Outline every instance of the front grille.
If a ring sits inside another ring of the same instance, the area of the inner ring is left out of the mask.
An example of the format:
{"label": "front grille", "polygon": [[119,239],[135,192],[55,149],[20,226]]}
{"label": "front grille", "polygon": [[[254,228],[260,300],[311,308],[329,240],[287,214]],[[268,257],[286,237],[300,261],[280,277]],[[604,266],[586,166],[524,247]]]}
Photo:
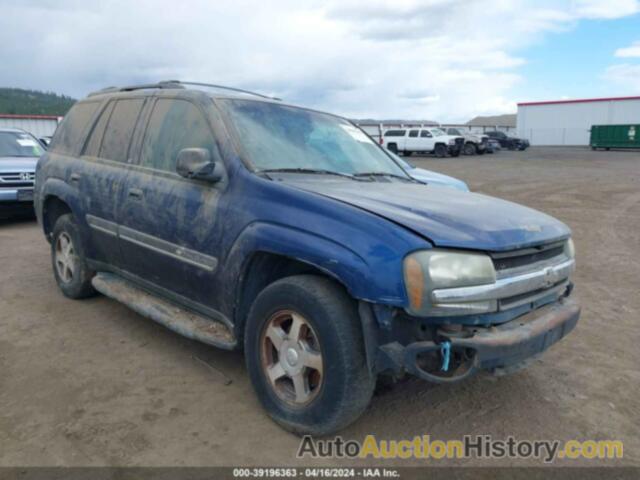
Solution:
{"label": "front grille", "polygon": [[[565,252],[565,242],[555,242],[555,243],[508,252],[490,253],[498,278],[506,279],[513,276],[526,274],[530,272],[539,272],[569,260]],[[569,278],[564,278],[557,278],[555,282],[543,288],[538,288],[534,290],[509,297],[500,299],[498,303],[499,310],[502,311],[528,304],[534,309],[544,304],[555,300],[569,291],[570,285]]]}
{"label": "front grille", "polygon": [[521,267],[552,259],[558,257],[564,253],[564,243],[557,243],[549,245],[528,249],[498,254],[492,254],[492,260],[497,271]]}
{"label": "front grille", "polygon": [[0,187],[18,187],[33,186],[35,178],[35,172],[4,172],[0,174]]}
{"label": "front grille", "polygon": [[[539,289],[510,297],[504,298],[498,301],[499,310],[502,311],[518,307],[525,304],[535,304],[531,306],[534,308],[550,301],[555,301],[559,296],[564,294],[568,291],[569,285],[569,281],[565,279],[547,288]],[[535,305],[537,303],[540,305]]]}

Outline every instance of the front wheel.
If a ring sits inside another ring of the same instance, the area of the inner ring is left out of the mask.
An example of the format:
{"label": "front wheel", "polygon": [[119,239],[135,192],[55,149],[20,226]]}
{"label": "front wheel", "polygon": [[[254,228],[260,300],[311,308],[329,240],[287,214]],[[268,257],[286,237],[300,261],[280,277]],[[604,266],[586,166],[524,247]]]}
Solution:
{"label": "front wheel", "polygon": [[361,327],[355,303],[340,286],[325,278],[312,275],[300,275],[282,279],[265,288],[257,297],[250,311],[245,330],[245,358],[253,386],[259,399],[269,415],[284,428],[297,434],[325,435],[343,428],[359,417],[369,404],[376,381],[367,368]]}

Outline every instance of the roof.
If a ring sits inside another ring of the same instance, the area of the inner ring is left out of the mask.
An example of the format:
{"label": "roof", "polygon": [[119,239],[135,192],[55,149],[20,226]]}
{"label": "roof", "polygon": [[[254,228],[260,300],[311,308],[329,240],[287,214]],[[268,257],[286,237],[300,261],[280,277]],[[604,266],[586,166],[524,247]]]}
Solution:
{"label": "roof", "polygon": [[517,114],[502,114],[504,115],[488,116],[476,116],[465,125],[469,126],[487,126],[510,127],[516,127]]}
{"label": "roof", "polygon": [[141,84],[119,87],[109,87],[90,93],[87,97],[109,94],[127,92],[132,92],[140,90],[156,90],[160,89],[169,90],[196,90],[203,91],[213,97],[258,97],[264,100],[275,101],[280,101],[280,99],[273,97],[239,88],[199,82],[195,82],[174,80],[167,80],[154,83]]}
{"label": "roof", "polygon": [[30,114],[10,114],[0,113],[0,118],[17,119],[34,119],[57,120],[63,116],[50,115]]}
{"label": "roof", "polygon": [[626,97],[605,97],[599,98],[577,99],[556,100],[550,101],[525,102],[521,102],[516,105],[520,106],[538,106],[542,105],[563,104],[583,103],[600,102],[621,101],[636,100],[640,100],[640,96],[628,96]]}

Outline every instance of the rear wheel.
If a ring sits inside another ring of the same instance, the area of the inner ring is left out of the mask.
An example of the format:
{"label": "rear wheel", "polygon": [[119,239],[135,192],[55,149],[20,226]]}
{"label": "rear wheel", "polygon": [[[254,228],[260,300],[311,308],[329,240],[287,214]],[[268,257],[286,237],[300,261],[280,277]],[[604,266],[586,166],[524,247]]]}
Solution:
{"label": "rear wheel", "polygon": [[65,296],[75,299],[85,298],[96,293],[91,283],[94,273],[87,265],[78,227],[72,214],[65,214],[58,218],[53,228],[51,246],[51,254],[54,276],[59,287]]}
{"label": "rear wheel", "polygon": [[355,304],[341,287],[326,278],[312,275],[301,275],[282,279],[265,288],[257,297],[250,311],[245,331],[245,358],[253,386],[259,399],[269,415],[284,428],[298,434],[322,435],[337,431],[357,419],[369,404],[375,384],[375,379],[367,368],[361,328]]}
{"label": "rear wheel", "polygon": [[443,144],[437,144],[434,149],[434,153],[437,157],[442,158],[446,156],[447,152],[447,147]]}

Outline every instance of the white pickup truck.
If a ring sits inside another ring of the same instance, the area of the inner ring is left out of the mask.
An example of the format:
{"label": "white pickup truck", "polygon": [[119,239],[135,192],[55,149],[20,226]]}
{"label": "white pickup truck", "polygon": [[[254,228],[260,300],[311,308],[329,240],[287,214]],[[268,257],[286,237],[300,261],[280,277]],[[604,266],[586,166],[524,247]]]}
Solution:
{"label": "white pickup truck", "polygon": [[460,155],[464,144],[464,137],[449,135],[441,129],[436,127],[417,127],[413,128],[399,128],[386,130],[381,137],[381,144],[392,152],[407,156],[415,152],[424,153],[433,153],[439,157],[444,157],[448,154],[454,157]]}

